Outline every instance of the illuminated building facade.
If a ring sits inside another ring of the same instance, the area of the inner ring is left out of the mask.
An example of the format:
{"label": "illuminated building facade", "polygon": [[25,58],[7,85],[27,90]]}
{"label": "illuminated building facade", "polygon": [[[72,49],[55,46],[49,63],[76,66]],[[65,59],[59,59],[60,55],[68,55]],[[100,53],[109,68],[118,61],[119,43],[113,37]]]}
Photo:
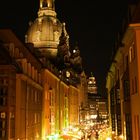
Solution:
{"label": "illuminated building facade", "polygon": [[87,96],[87,78],[84,72],[81,74],[81,85],[79,85],[79,88],[82,93],[81,94],[79,97],[79,122],[83,122],[85,119],[85,117],[87,113],[87,108],[86,110],[87,106],[88,99]]}
{"label": "illuminated building facade", "polygon": [[91,123],[99,121],[103,123],[103,122],[107,123],[106,122],[108,118],[107,102],[107,98],[105,98],[98,94],[97,89],[96,81],[95,77],[91,75],[91,76],[87,78],[87,86],[85,86],[87,89],[86,93],[87,93],[86,99],[86,103],[84,105],[86,106],[81,106],[80,111],[80,123],[82,124],[86,123],[85,124],[89,122]]}
{"label": "illuminated building facade", "polygon": [[105,124],[108,118],[107,105],[107,99],[95,94],[92,94],[88,93],[88,103],[89,117],[92,123],[93,122],[103,122],[101,123],[105,122]]}
{"label": "illuminated building facade", "polygon": [[[138,14],[139,8],[134,10],[133,15],[135,17],[131,17],[132,20],[126,29],[125,33],[122,38],[121,40],[122,44],[119,44],[114,57],[113,62],[110,67],[107,78],[106,86],[108,90],[108,104],[110,120],[110,125],[112,129],[113,135],[112,134],[113,139],[134,140],[139,140],[140,138],[140,112],[139,108],[140,104],[140,88],[139,84],[140,78],[139,76],[140,72],[140,65],[139,67],[140,61],[140,48],[139,50],[140,45],[140,41],[139,39],[140,35],[140,31],[139,16]],[[139,7],[140,6],[138,3],[137,7]]]}
{"label": "illuminated building facade", "polygon": [[87,81],[88,81],[87,86],[88,84],[88,93],[95,94],[97,94],[97,89],[96,80],[94,76],[90,76],[92,77],[89,77]]}
{"label": "illuminated building facade", "polygon": [[79,106],[85,103],[85,84],[84,80],[86,79],[82,67],[82,63],[79,50],[76,45],[74,50],[70,52],[69,43],[69,37],[66,31],[64,22],[63,24],[56,18],[56,14],[54,4],[54,0],[40,0],[40,7],[38,13],[38,17],[30,26],[25,36],[25,44],[21,43],[12,31],[7,29],[1,29],[0,32],[0,76],[0,139],[3,140],[15,139],[16,140],[35,140],[46,139],[57,134],[63,134],[63,129],[67,128],[71,125],[77,125],[79,122]]}
{"label": "illuminated building facade", "polygon": [[98,120],[102,121],[107,120],[107,102],[106,98],[104,98],[98,94],[96,93],[98,93],[97,88],[96,81],[95,77],[91,75],[87,80],[88,90],[87,89],[88,93],[87,91],[88,96],[87,94],[88,105],[89,115],[92,121],[98,121]]}
{"label": "illuminated building facade", "polygon": [[27,49],[16,37],[10,30],[0,30],[0,34],[1,44],[0,48],[1,52],[0,70],[1,76],[0,75],[1,82],[0,86],[1,90],[0,95],[0,117],[0,122],[1,126],[0,131],[0,138],[3,140],[8,140],[13,138],[16,139],[25,139],[25,137],[29,137],[32,139],[37,138],[41,136],[42,107],[42,92],[43,90],[41,78],[41,63],[35,59],[35,58]]}
{"label": "illuminated building facade", "polygon": [[66,77],[65,73],[61,74],[61,78],[59,72],[55,71],[54,67],[50,64],[48,68],[43,68],[43,63],[36,58],[30,51],[27,47],[22,44],[16,37],[11,30],[6,30],[2,29],[4,30],[0,30],[1,46],[1,61],[0,65],[1,81],[0,87],[1,91],[0,98],[1,102],[0,117],[1,130],[0,136],[3,140],[15,138],[16,139],[38,139],[46,137],[50,135],[58,134],[62,133],[63,129],[67,128],[71,125],[77,125],[79,122],[79,108],[80,96],[83,91],[81,91],[81,84],[74,79],[76,78],[72,73],[74,80],[70,79],[70,77]]}
{"label": "illuminated building facade", "polygon": [[79,115],[78,111],[79,113],[79,108],[77,108],[78,104],[78,101],[79,97],[78,99],[79,93],[78,95],[79,92],[77,88],[76,90],[76,88],[71,86],[70,89],[70,93],[72,94],[69,94],[69,116],[70,116],[69,120],[70,126],[74,126],[78,124],[79,124],[79,116],[76,115]]}

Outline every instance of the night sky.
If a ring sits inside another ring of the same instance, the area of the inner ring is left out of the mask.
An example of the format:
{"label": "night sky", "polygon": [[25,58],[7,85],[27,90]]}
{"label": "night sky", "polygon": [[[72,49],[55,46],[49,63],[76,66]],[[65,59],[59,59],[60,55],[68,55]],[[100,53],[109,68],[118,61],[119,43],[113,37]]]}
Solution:
{"label": "night sky", "polygon": [[[117,33],[120,29],[122,21],[122,19],[126,14],[127,0],[85,0],[87,1],[81,0],[55,0],[55,7],[57,14],[57,18],[62,22],[66,22],[66,28],[70,38],[70,46],[72,47],[78,44],[83,62],[83,67],[87,75],[90,76],[91,71],[96,79],[98,88],[100,93],[104,93],[106,75],[112,55],[112,51],[114,46]],[[9,28],[13,30],[20,39],[22,41],[24,41],[24,36],[28,28],[29,21],[34,21],[37,16],[37,14],[39,7],[39,0],[17,0],[19,1],[9,0],[7,1],[3,0],[0,5],[0,28]]]}

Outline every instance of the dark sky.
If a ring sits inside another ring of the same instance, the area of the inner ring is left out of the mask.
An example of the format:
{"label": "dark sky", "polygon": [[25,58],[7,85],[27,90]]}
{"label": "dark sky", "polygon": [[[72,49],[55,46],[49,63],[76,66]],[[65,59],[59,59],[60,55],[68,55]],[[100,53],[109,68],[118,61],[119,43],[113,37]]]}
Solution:
{"label": "dark sky", "polygon": [[[85,0],[87,1],[81,0],[55,0],[55,5],[58,19],[62,22],[66,22],[66,28],[70,38],[70,45],[73,46],[77,43],[81,52],[81,56],[83,60],[83,63],[86,74],[89,76],[91,72],[92,72],[96,79],[99,90],[99,92],[103,92],[105,84],[106,73],[110,62],[115,39],[118,31],[122,22],[122,18],[126,12],[126,0]],[[29,21],[33,21],[37,16],[39,5],[39,0],[17,0],[19,1],[11,0],[1,2],[0,7],[0,27],[8,27],[12,29],[17,35],[22,40],[24,40],[24,35],[27,30]]]}

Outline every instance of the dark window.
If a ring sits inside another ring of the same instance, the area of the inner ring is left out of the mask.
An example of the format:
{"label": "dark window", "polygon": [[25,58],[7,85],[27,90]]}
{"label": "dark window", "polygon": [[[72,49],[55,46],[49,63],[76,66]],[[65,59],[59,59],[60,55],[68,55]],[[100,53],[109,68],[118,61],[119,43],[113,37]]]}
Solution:
{"label": "dark window", "polygon": [[137,77],[135,77],[135,94],[137,91]]}
{"label": "dark window", "polygon": [[128,80],[124,80],[123,84],[124,90],[123,89],[124,95],[124,99],[125,101],[129,99],[130,95],[130,89],[129,85],[130,85]]}
{"label": "dark window", "polygon": [[8,90],[7,87],[0,87],[0,95],[7,95]]}
{"label": "dark window", "polygon": [[0,97],[0,106],[5,106],[6,104],[6,97]]}
{"label": "dark window", "polygon": [[131,89],[133,95],[134,93],[134,79],[132,79],[132,91]]}
{"label": "dark window", "polygon": [[42,7],[48,7],[47,1],[45,0],[43,0]]}
{"label": "dark window", "polygon": [[116,128],[115,121],[115,114],[113,114],[111,115],[112,127],[112,131],[113,131],[117,130],[114,128]]}
{"label": "dark window", "polygon": [[6,131],[4,130],[0,130],[0,138],[4,139],[5,137],[6,139]]}
{"label": "dark window", "polygon": [[117,131],[118,135],[121,135],[122,131],[121,125],[122,127],[121,122],[121,115],[119,114],[117,114]]}
{"label": "dark window", "polygon": [[131,129],[131,115],[129,114],[125,114],[126,120],[126,139],[128,140],[132,140],[132,137],[131,132],[132,134]]}

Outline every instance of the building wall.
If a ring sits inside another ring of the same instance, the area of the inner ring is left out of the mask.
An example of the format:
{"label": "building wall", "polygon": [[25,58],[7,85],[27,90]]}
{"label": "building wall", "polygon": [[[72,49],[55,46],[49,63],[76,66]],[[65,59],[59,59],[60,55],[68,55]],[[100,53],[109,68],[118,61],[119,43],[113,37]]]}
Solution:
{"label": "building wall", "polygon": [[60,94],[59,92],[60,96],[60,101],[59,99],[60,105],[60,130],[62,131],[66,128],[68,128],[69,124],[69,120],[68,109],[69,111],[68,104],[68,98],[69,94],[71,94],[69,91],[69,86],[67,85],[63,82],[61,82],[60,85]]}
{"label": "building wall", "polygon": [[68,96],[69,100],[69,125],[72,126],[77,125],[79,122],[79,107],[78,109],[79,101],[79,97],[78,99],[79,94],[79,90],[76,88],[72,86],[70,86],[69,93],[69,98]]}
{"label": "building wall", "polygon": [[0,99],[2,102],[0,105],[0,122],[2,127],[0,129],[0,138],[4,138],[1,140],[18,139],[23,140],[28,139],[30,140],[46,138],[55,134],[61,134],[64,128],[67,128],[71,125],[77,125],[79,122],[79,104],[86,101],[84,100],[85,92],[81,91],[82,99],[79,99],[80,95],[80,90],[85,89],[83,84],[77,87],[73,85],[68,81],[64,80],[64,77],[60,77],[59,75],[55,74],[48,69],[43,67],[43,63],[38,60],[34,55],[34,50],[28,50],[26,46],[21,43],[11,30],[0,30],[0,36],[2,47],[0,45],[0,80],[5,82],[6,86],[0,83],[0,89],[4,86],[8,88],[6,95],[2,95],[1,90]]}
{"label": "building wall", "polygon": [[16,137],[21,139],[25,139],[25,137],[29,139],[36,139],[41,137],[42,119],[42,87],[36,83],[26,76],[22,74],[17,74],[16,79],[16,117]]}
{"label": "building wall", "polygon": [[57,128],[58,122],[55,121],[58,120],[59,120],[57,105],[58,107],[58,93],[57,95],[58,90],[57,88],[59,80],[57,77],[48,70],[46,69],[44,69],[42,73],[43,87],[43,114],[42,112],[43,116],[42,121],[43,124],[42,129],[42,133],[43,137],[45,137],[54,133],[55,133],[55,129],[59,129]]}
{"label": "building wall", "polygon": [[79,98],[79,115],[78,119],[79,117],[79,122],[81,122],[85,119],[86,113],[85,109],[87,105],[88,100],[87,97],[87,78],[84,72],[83,74],[82,72],[81,77],[81,82],[78,86],[79,92],[78,100]]}
{"label": "building wall", "polygon": [[43,84],[44,90],[43,107],[43,136],[58,134],[60,134],[63,129],[68,127],[69,123],[69,119],[68,112],[69,108],[68,107],[68,102],[69,86],[63,82],[61,78],[60,79],[55,75],[48,70],[46,68],[43,72]]}
{"label": "building wall", "polygon": [[[115,93],[113,98],[113,96],[108,96],[109,98],[109,107],[111,115],[115,117],[111,118],[113,117],[110,118],[110,123],[113,131],[115,131],[115,134],[119,140],[123,135],[123,138],[129,140],[134,139],[139,140],[140,138],[140,133],[139,135],[140,129],[140,120],[139,122],[140,116],[140,111],[139,107],[140,103],[139,84],[139,78],[140,73],[139,68],[139,58],[140,52],[139,47],[140,25],[138,24],[130,24],[124,36],[122,41],[124,45],[118,49],[114,58],[114,60],[115,64],[112,63],[107,79],[107,84],[108,92],[110,95],[114,93]],[[118,126],[117,124],[118,106],[117,107],[118,96],[120,93],[120,108],[121,122]],[[117,80],[116,78],[117,76],[120,80],[120,81],[118,85],[119,89],[119,92],[115,92]],[[112,108],[117,108],[117,112],[113,115]],[[122,130],[120,134],[118,134],[118,127],[120,127],[120,124]],[[111,77],[114,82],[113,83],[114,86],[111,85],[110,79]],[[112,88],[112,93],[111,91]]]}
{"label": "building wall", "polygon": [[[0,37],[2,42],[1,51],[3,51],[1,57],[3,57],[4,62],[3,60],[2,64],[5,64],[7,60],[7,62],[8,69],[5,69],[4,73],[1,75],[4,76],[6,72],[10,76],[13,76],[10,78],[9,76],[8,80],[9,92],[6,96],[7,99],[8,111],[6,107],[4,109],[7,113],[7,120],[4,124],[8,124],[6,133],[7,137],[3,139],[34,139],[39,138],[41,137],[42,113],[41,115],[42,109],[42,90],[40,72],[40,64],[35,58],[26,48],[16,37],[10,30],[0,30]],[[4,66],[6,68],[6,65],[0,65],[1,70]],[[10,67],[14,69],[15,69],[15,71],[9,70]],[[11,107],[9,106],[11,103]]]}
{"label": "building wall", "polygon": [[16,119],[15,114],[16,110],[15,108],[16,104],[15,100],[16,94],[15,95],[16,79],[16,69],[13,67],[9,65],[1,65],[0,70],[0,122],[1,126],[0,131],[0,136],[2,140],[10,139],[11,138],[15,137],[15,123]]}
{"label": "building wall", "polygon": [[132,25],[129,26],[132,26],[132,30],[134,30],[135,34],[134,43],[132,50],[133,51],[134,49],[134,57],[132,54],[132,61],[130,63],[130,84],[131,82],[130,86],[131,102],[131,108],[132,112],[131,110],[132,116],[132,131],[133,139],[140,139],[140,133],[139,135],[140,129],[140,110],[138,106],[140,105],[140,93],[139,91],[140,87],[138,83],[139,83],[140,77],[139,78],[140,72],[140,59],[139,61],[140,57],[140,51],[139,46],[140,48],[140,44],[139,40],[140,42],[139,36],[140,38],[140,24],[136,24]]}

